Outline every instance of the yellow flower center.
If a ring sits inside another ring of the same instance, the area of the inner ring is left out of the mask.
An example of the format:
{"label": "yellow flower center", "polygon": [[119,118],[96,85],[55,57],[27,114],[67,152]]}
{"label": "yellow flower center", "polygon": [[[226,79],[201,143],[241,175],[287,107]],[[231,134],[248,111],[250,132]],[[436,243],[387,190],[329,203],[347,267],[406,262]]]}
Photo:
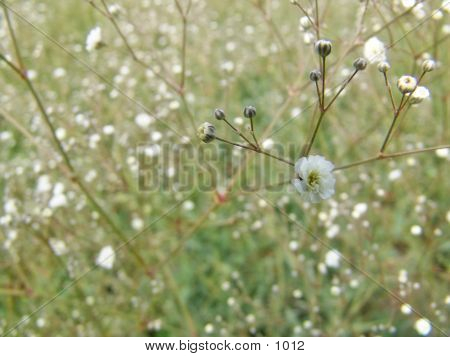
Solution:
{"label": "yellow flower center", "polygon": [[320,180],[320,176],[318,172],[316,171],[311,171],[308,176],[307,181],[309,187],[313,188],[318,185]]}

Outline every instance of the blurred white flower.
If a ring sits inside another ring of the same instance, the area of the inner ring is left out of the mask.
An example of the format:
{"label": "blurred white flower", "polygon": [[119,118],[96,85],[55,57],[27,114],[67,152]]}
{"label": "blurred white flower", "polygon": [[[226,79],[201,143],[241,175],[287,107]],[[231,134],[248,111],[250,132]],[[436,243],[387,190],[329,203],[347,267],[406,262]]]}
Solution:
{"label": "blurred white flower", "polygon": [[432,327],[429,320],[422,318],[416,321],[414,326],[416,331],[421,335],[424,336],[428,335],[431,332],[432,328]]}
{"label": "blurred white flower", "polygon": [[384,61],[386,61],[386,52],[384,43],[380,41],[377,37],[371,37],[364,45],[363,54],[366,59],[370,62],[372,63],[376,63]]}
{"label": "blurred white flower", "polygon": [[194,202],[193,202],[189,200],[188,200],[184,202],[182,206],[184,210],[189,211],[193,210],[195,207],[195,206]]}
{"label": "blurred white flower", "polygon": [[112,125],[105,125],[102,130],[105,135],[110,135],[114,134],[115,130],[114,126]]}
{"label": "blurred white flower", "polygon": [[139,231],[144,227],[144,221],[139,217],[134,217],[131,222],[131,225],[134,230]]}
{"label": "blurred white flower", "polygon": [[394,181],[398,179],[402,176],[402,171],[399,169],[395,169],[389,173],[388,178],[390,181]]}
{"label": "blurred white flower", "polygon": [[55,255],[60,256],[68,253],[68,249],[64,241],[55,239],[50,239],[49,242],[50,246],[53,251]]}
{"label": "blurred white flower", "polygon": [[436,150],[436,155],[441,158],[445,158],[450,156],[450,149],[448,148],[444,148]]}
{"label": "blurred white flower", "polygon": [[153,122],[153,118],[149,115],[146,113],[139,113],[135,118],[135,122],[138,126],[142,128],[146,128]]}
{"label": "blurred white flower", "polygon": [[429,90],[426,87],[422,86],[418,86],[411,94],[407,94],[407,96],[410,96],[410,103],[413,104],[417,104],[421,102],[425,99],[429,98],[430,94]]}
{"label": "blurred white flower", "polygon": [[403,7],[408,8],[409,8],[415,5],[416,1],[417,0],[401,0],[401,3]]}
{"label": "blurred white flower", "polygon": [[408,281],[408,272],[406,270],[402,269],[401,271],[400,269],[398,276],[398,280],[399,282],[404,284],[405,283]]}
{"label": "blurred white flower", "polygon": [[421,235],[423,231],[421,226],[417,225],[413,225],[410,230],[411,234],[416,236]]}
{"label": "blurred white flower", "polygon": [[325,256],[325,262],[326,266],[333,268],[338,268],[340,264],[340,257],[339,253],[335,250],[331,250],[327,252]]}
{"label": "blurred white flower", "polygon": [[93,28],[88,34],[86,40],[86,45],[85,47],[88,52],[92,52],[93,50],[97,49],[101,46],[102,42],[102,33],[101,28],[97,26],[97,27]]}
{"label": "blurred white flower", "polygon": [[408,315],[412,313],[412,309],[410,305],[408,304],[403,304],[400,309],[403,314]]}
{"label": "blurred white flower", "polygon": [[309,202],[316,203],[329,198],[334,194],[335,179],[332,172],[334,165],[330,162],[326,160],[321,156],[316,155],[312,155],[307,157],[303,157],[298,160],[295,165],[296,177],[292,182],[295,187],[304,199]]}
{"label": "blurred white flower", "polygon": [[272,139],[268,138],[269,139],[264,140],[261,145],[264,150],[270,150],[272,149],[274,145],[274,141]]}
{"label": "blurred white flower", "polygon": [[108,246],[103,247],[100,251],[96,259],[96,265],[102,268],[110,270],[113,266],[115,259],[115,252],[112,246],[108,244]]}

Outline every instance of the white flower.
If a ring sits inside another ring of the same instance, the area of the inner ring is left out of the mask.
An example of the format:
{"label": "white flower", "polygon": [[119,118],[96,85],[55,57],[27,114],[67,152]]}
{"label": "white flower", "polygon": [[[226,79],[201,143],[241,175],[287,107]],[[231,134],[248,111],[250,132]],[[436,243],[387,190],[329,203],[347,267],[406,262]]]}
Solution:
{"label": "white flower", "polygon": [[321,156],[316,155],[312,155],[307,157],[303,157],[298,160],[295,165],[296,177],[292,182],[295,187],[306,201],[316,203],[322,200],[330,198],[334,193],[335,179],[332,172],[334,165],[330,162],[326,160]]}
{"label": "white flower", "polygon": [[418,86],[411,94],[408,94],[406,95],[410,96],[410,103],[412,104],[416,104],[421,102],[425,99],[429,98],[430,94],[429,90],[426,87],[422,86]]}
{"label": "white flower", "polygon": [[431,324],[430,323],[427,319],[421,318],[416,321],[414,326],[416,330],[420,335],[425,336],[429,334],[431,332],[432,328]]}
{"label": "white flower", "polygon": [[102,35],[101,28],[97,26],[97,27],[93,28],[88,34],[86,40],[86,47],[85,47],[88,52],[92,52],[93,50],[97,49],[101,46],[102,42]]}
{"label": "white flower", "polygon": [[364,45],[364,47],[363,52],[364,56],[368,61],[372,63],[376,63],[384,61],[386,61],[386,52],[384,43],[380,41],[377,37],[371,37]]}
{"label": "white flower", "polygon": [[138,126],[142,128],[146,128],[150,126],[150,124],[154,121],[153,117],[152,117],[146,113],[139,113],[135,118],[135,122]]}
{"label": "white flower", "polygon": [[264,140],[261,145],[264,150],[270,150],[272,149],[274,145],[274,141],[270,138],[269,138],[265,140]]}
{"label": "white flower", "polygon": [[340,257],[339,253],[335,250],[331,250],[327,252],[325,256],[325,265],[331,268],[338,268],[340,264]]}
{"label": "white flower", "polygon": [[102,268],[110,270],[113,266],[115,258],[115,252],[112,246],[108,245],[108,246],[103,247],[99,253],[96,259],[96,265],[97,265]]}
{"label": "white flower", "polygon": [[408,304],[403,304],[401,307],[401,312],[406,315],[410,315],[412,313],[412,309],[410,305]]}
{"label": "white flower", "polygon": [[51,248],[55,254],[55,255],[60,256],[68,253],[68,249],[64,241],[55,239],[50,239],[49,242]]}

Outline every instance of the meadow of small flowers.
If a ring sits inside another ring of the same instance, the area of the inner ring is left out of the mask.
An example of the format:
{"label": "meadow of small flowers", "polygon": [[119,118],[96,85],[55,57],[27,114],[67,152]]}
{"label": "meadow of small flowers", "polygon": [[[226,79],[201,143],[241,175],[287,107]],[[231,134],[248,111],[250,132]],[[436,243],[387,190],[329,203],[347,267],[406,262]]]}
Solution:
{"label": "meadow of small flowers", "polygon": [[364,0],[360,1],[260,0],[224,1],[216,0],[1,0],[0,31],[0,334],[14,336],[443,336],[450,332],[450,83],[449,79],[450,3],[444,0]]}

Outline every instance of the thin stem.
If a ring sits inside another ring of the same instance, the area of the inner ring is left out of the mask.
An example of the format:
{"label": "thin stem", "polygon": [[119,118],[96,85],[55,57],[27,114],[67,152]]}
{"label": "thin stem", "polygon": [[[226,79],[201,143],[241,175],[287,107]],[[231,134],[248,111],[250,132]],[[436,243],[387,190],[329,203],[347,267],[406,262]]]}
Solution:
{"label": "thin stem", "polygon": [[230,141],[216,136],[215,139],[228,144],[250,150],[254,151],[256,150],[252,147],[251,147],[237,143],[233,142]]}
{"label": "thin stem", "polygon": [[321,39],[320,38],[320,28],[319,17],[319,13],[318,0],[315,0],[315,6],[316,26],[316,30],[317,40]]}
{"label": "thin stem", "polygon": [[254,118],[250,117],[251,130],[251,134],[253,138],[257,148],[260,149],[260,146],[254,132],[254,126],[253,119]]}
{"label": "thin stem", "polygon": [[254,148],[258,148],[244,135],[235,127],[225,118],[226,119],[223,119],[228,126],[244,140],[251,146]]}
{"label": "thin stem", "polygon": [[321,110],[324,111],[325,111],[325,104],[324,100],[325,94],[325,86],[326,68],[326,57],[322,57],[322,93]]}
{"label": "thin stem", "polygon": [[319,107],[322,108],[323,108],[322,100],[321,95],[320,89],[319,86],[318,81],[315,81],[315,85],[318,98],[319,102]]}
{"label": "thin stem", "polygon": [[292,166],[296,165],[294,163],[290,161],[274,155],[268,152],[264,151],[259,148],[253,147],[248,146],[232,142],[222,138],[216,136],[216,138],[215,139],[231,145],[239,147],[253,151],[267,156],[273,158],[277,160],[285,163],[291,166]]}
{"label": "thin stem", "polygon": [[380,153],[376,156],[374,156],[364,160],[358,161],[342,166],[337,167],[332,171],[337,171],[346,169],[372,162],[382,160],[395,158],[404,156],[411,155],[428,152],[437,150],[441,149],[450,148],[450,143],[445,145],[441,145],[420,149],[399,152],[390,154],[386,154]]}
{"label": "thin stem", "polygon": [[273,158],[277,160],[285,163],[291,166],[295,166],[296,165],[292,162],[279,157],[269,153],[270,152],[262,151],[263,150],[257,151],[255,149],[255,151],[267,156]]}
{"label": "thin stem", "polygon": [[292,4],[298,7],[301,11],[307,18],[308,20],[315,30],[317,39],[319,39],[320,34],[319,33],[319,29],[315,22],[308,13],[302,6],[299,2],[295,1]]}
{"label": "thin stem", "polygon": [[316,125],[310,139],[302,156],[308,156],[318,132],[318,130],[322,122],[324,117],[325,111],[322,110],[319,117]]}
{"label": "thin stem", "polygon": [[7,22],[7,27],[8,27],[11,38],[14,48],[16,54],[16,58],[18,63],[18,67],[20,68],[22,72],[25,70],[25,66],[24,66],[20,50],[14,31],[12,31],[12,25],[10,17],[6,7],[4,3],[2,2],[3,11]]}
{"label": "thin stem", "polygon": [[176,7],[182,19],[182,33],[181,56],[181,65],[180,82],[179,86],[180,88],[180,92],[184,90],[186,75],[186,58],[187,36],[187,16],[190,10],[191,5],[191,1],[189,0],[186,11],[183,11],[182,7],[178,0],[175,0]]}
{"label": "thin stem", "polygon": [[327,111],[330,107],[335,101],[341,93],[351,81],[355,76],[358,72],[360,70],[355,69],[355,70],[350,76],[344,83],[333,98],[332,99],[329,104],[325,107],[324,111]]}
{"label": "thin stem", "polygon": [[387,74],[386,72],[383,72],[384,80],[385,80],[385,84],[388,90],[389,95],[392,107],[393,107],[393,112],[395,113],[397,110],[395,104],[395,103],[392,92],[391,86],[388,79]]}
{"label": "thin stem", "polygon": [[394,116],[387,134],[380,149],[380,153],[382,153],[384,152],[386,148],[390,138],[396,122],[398,118],[402,108],[402,105],[405,99],[405,95],[403,95],[397,110],[395,111]]}

